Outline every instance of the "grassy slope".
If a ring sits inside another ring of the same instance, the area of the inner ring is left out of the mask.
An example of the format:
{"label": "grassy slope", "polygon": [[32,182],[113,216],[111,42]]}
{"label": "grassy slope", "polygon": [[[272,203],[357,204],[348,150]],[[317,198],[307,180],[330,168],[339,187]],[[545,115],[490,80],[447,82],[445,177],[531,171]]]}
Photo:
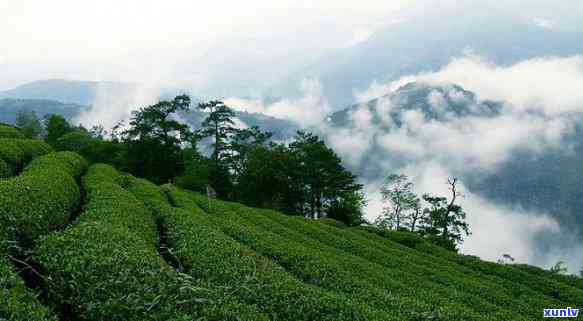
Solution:
{"label": "grassy slope", "polygon": [[[51,279],[46,289],[48,309],[43,307],[32,290],[27,288],[6,256],[0,257],[0,300],[7,309],[0,308],[0,319],[17,320],[26,314],[28,319],[49,320],[55,318],[50,311],[66,309],[82,320],[186,320],[196,316],[208,320],[465,320],[538,320],[545,307],[578,307],[583,300],[583,283],[580,278],[554,275],[540,269],[523,265],[501,265],[446,251],[415,237],[368,228],[344,228],[340,225],[287,216],[270,210],[250,208],[239,204],[208,199],[204,196],[169,186],[159,187],[147,181],[124,175],[105,165],[93,166],[79,186],[72,177],[79,177],[84,166],[73,154],[60,153],[48,155],[35,160],[18,176],[1,183],[0,197],[6,197],[2,234],[7,241],[16,230],[23,244],[33,248],[33,258]],[[24,164],[39,155],[49,152],[47,147],[11,137],[15,152],[11,154],[6,143],[3,158],[8,164]],[[63,225],[78,201],[78,187],[82,187],[87,194],[81,215],[65,229],[44,235]],[[45,193],[34,186],[72,186],[59,189],[57,193]],[[21,186],[38,194],[18,192]],[[165,255],[158,252],[160,246],[169,248]],[[57,167],[63,174],[52,177]],[[25,150],[34,147],[39,153]]]}
{"label": "grassy slope", "polygon": [[[395,314],[401,319],[415,319],[421,316],[434,315],[446,320],[464,319],[519,320],[534,320],[539,318],[543,308],[551,306],[556,307],[578,306],[583,300],[583,294],[576,279],[558,277],[538,270],[528,271],[523,267],[504,265],[481,261],[473,257],[454,254],[421,242],[414,248],[405,246],[382,236],[359,229],[344,229],[296,217],[285,216],[268,210],[254,209],[236,204],[217,201],[211,202],[210,207],[206,197],[190,193],[188,198],[206,211],[214,222],[227,234],[261,254],[272,259],[291,273],[304,281],[338,293],[357,293],[362,300],[374,308]],[[193,207],[184,200],[175,204],[184,208]],[[179,196],[182,192],[175,190],[171,195]]]}

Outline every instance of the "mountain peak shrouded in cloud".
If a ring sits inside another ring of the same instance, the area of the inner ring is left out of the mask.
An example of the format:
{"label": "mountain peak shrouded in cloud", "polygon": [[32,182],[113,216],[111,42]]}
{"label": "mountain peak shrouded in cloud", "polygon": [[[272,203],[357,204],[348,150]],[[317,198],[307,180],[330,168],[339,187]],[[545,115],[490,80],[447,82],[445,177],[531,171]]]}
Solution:
{"label": "mountain peak shrouded in cloud", "polygon": [[[394,124],[397,128],[403,125],[403,117],[408,112],[420,112],[424,119],[429,120],[443,121],[449,118],[457,118],[471,116],[491,117],[499,113],[503,106],[501,102],[487,101],[478,101],[475,94],[455,84],[433,85],[420,82],[410,82],[388,94],[363,103],[359,103],[341,111],[331,114],[328,120],[334,126],[347,126],[354,118],[354,114],[361,112],[362,108],[366,108],[371,115],[373,124]],[[389,123],[382,123],[390,118]]]}
{"label": "mountain peak shrouded in cloud", "polygon": [[548,26],[555,17],[537,21],[545,21],[547,28],[541,28],[534,18],[516,10],[505,10],[496,5],[467,1],[461,1],[457,6],[447,1],[442,6],[434,2],[424,5],[422,1],[412,9],[399,12],[401,20],[397,23],[387,25],[373,34],[368,39],[353,46],[332,53],[304,68],[297,70],[272,89],[272,95],[288,96],[297,94],[295,87],[291,85],[306,77],[317,79],[324,84],[324,93],[331,105],[336,111],[352,103],[354,91],[362,91],[368,87],[373,79],[383,83],[403,76],[423,72],[437,71],[448,64],[452,58],[470,52],[496,64],[506,65],[537,57],[554,56],[566,57],[583,52],[583,44],[579,39],[583,38],[583,26],[567,23]]}

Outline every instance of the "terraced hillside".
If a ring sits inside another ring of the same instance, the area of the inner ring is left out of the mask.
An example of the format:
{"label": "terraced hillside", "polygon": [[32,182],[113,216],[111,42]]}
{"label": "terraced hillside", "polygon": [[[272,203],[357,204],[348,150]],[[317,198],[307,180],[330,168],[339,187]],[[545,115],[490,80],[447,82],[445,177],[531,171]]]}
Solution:
{"label": "terraced hillside", "polygon": [[45,143],[22,139],[15,130],[0,128],[0,150],[0,166],[7,168],[0,181],[0,320],[325,320],[540,320],[544,308],[580,307],[583,301],[583,281],[579,278],[556,275],[534,267],[484,262],[475,257],[458,255],[427,243],[421,238],[407,234],[383,231],[368,227],[346,228],[329,220],[314,221],[213,199],[169,185],[157,186],[145,180],[126,175],[105,164],[88,165],[80,156],[69,152],[54,152]]}

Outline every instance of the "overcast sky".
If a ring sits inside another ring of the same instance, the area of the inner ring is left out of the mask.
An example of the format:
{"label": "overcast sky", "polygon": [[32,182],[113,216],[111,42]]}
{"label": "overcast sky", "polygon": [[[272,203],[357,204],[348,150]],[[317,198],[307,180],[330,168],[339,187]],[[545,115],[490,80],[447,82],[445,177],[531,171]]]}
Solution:
{"label": "overcast sky", "polygon": [[[435,14],[441,11],[457,10],[461,13],[493,7],[531,19],[537,19],[538,23],[552,27],[559,25],[568,26],[577,22],[583,15],[583,2],[578,0],[560,1],[544,0],[524,1],[512,0],[492,4],[485,1],[387,0],[362,0],[358,2],[342,0],[300,1],[287,0],[275,1],[252,0],[248,1],[130,0],[71,1],[67,0],[1,0],[0,6],[0,71],[4,71],[0,84],[0,90],[36,78],[60,78],[133,81],[161,77],[166,82],[182,80],[176,76],[176,63],[206,55],[208,49],[231,42],[243,47],[247,39],[261,39],[252,46],[261,54],[278,36],[290,40],[286,43],[304,49],[306,57],[315,57],[335,48],[350,45],[367,38],[377,29],[399,18],[400,13],[413,7],[421,7],[414,14]],[[158,69],[155,76],[144,71]]]}

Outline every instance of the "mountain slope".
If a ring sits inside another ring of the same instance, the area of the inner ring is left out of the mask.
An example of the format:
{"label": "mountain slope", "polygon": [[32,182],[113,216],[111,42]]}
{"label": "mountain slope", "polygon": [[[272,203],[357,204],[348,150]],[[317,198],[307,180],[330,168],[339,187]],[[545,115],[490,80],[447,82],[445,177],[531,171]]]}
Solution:
{"label": "mountain slope", "polygon": [[[188,320],[200,318],[208,320],[496,320],[538,320],[544,307],[575,307],[583,301],[583,284],[579,278],[561,276],[530,267],[484,262],[475,257],[459,255],[434,246],[413,234],[378,230],[370,227],[343,228],[330,225],[327,220],[316,221],[213,199],[169,185],[159,186],[117,171],[109,165],[99,164],[86,168],[86,162],[71,152],[59,152],[37,157],[21,174],[0,182],[0,197],[10,201],[0,203],[0,237],[17,247],[0,247],[0,302],[10,302],[0,307],[0,315],[7,320],[113,320]],[[17,269],[20,264],[31,265],[51,282],[43,283],[25,269]],[[14,261],[18,248],[30,255]]]}
{"label": "mountain slope", "polygon": [[129,91],[134,89],[136,85],[114,82],[76,81],[57,79],[50,79],[48,80],[41,80],[28,83],[18,86],[13,89],[0,92],[0,97],[20,99],[40,99],[60,101],[60,102],[87,106],[93,104],[100,93],[107,93],[107,96],[115,97],[124,96]]}
{"label": "mountain slope", "polygon": [[62,103],[58,101],[43,99],[18,99],[7,98],[3,99],[0,99],[0,122],[3,122],[13,124],[16,122],[17,113],[21,111],[34,111],[39,118],[41,118],[48,114],[57,114],[61,115],[67,119],[72,119],[79,114],[89,109],[89,107],[72,103]]}

